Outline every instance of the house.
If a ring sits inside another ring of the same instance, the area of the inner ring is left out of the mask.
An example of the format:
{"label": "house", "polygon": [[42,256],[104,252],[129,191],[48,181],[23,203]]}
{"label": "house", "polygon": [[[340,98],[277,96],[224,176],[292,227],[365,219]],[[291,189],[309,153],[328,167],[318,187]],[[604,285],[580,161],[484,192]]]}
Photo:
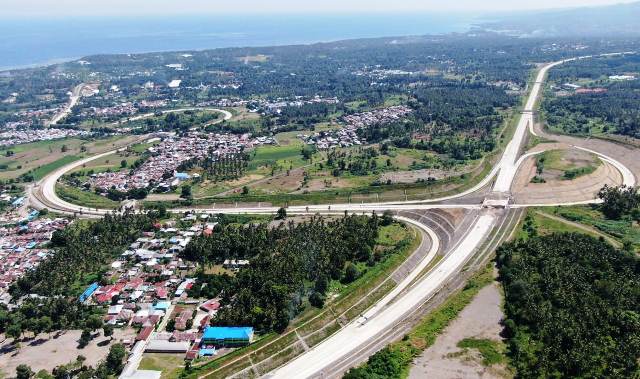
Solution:
{"label": "house", "polygon": [[190,342],[173,342],[164,340],[160,340],[154,339],[149,342],[146,347],[145,352],[152,353],[185,353],[189,350],[190,346]]}
{"label": "house", "polygon": [[200,309],[201,309],[207,312],[211,313],[215,311],[220,308],[220,304],[216,299],[212,299],[205,302],[201,305],[200,304]]}
{"label": "house", "polygon": [[144,341],[148,339],[151,334],[154,330],[154,327],[152,326],[147,326],[141,329],[141,330],[136,337],[136,341]]}
{"label": "house", "polygon": [[251,343],[254,335],[254,331],[252,327],[206,327],[201,342],[201,346],[210,346],[208,345],[227,347],[234,347],[245,346]]}
{"label": "house", "polygon": [[92,284],[80,295],[79,300],[81,303],[88,299],[97,289],[98,289],[99,285],[97,282]]}
{"label": "house", "polygon": [[223,262],[223,267],[227,269],[230,269],[237,270],[244,267],[249,265],[249,260],[236,260],[232,259],[230,260],[228,259]]}
{"label": "house", "polygon": [[188,310],[183,310],[175,320],[175,328],[178,330],[183,331],[187,329],[188,329],[188,323],[190,319],[191,321],[192,315],[192,311],[187,309]]}

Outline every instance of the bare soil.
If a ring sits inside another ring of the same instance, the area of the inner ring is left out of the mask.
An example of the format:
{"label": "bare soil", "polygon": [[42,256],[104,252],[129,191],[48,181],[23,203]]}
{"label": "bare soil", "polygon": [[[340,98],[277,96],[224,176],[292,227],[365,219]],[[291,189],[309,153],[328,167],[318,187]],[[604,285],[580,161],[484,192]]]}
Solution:
{"label": "bare soil", "polygon": [[436,340],[434,344],[430,347],[419,357],[415,361],[409,375],[409,379],[436,378],[508,378],[512,377],[509,371],[503,366],[484,367],[480,355],[473,351],[465,352],[457,346],[458,342],[466,338],[475,338],[497,340],[501,340],[500,333],[502,329],[500,322],[504,316],[501,307],[502,298],[497,282],[482,289],[474,299],[444,331]]}
{"label": "bare soil", "polygon": [[[512,188],[515,199],[518,203],[531,204],[563,203],[584,201],[596,198],[598,192],[605,184],[612,185],[618,185],[622,183],[622,177],[616,168],[605,162],[601,163],[593,173],[581,176],[571,180],[564,180],[560,170],[548,170],[544,178],[547,183],[531,183],[531,179],[536,175],[536,169],[535,162],[537,158],[533,156],[523,161],[522,168],[517,175]],[[577,165],[586,164],[593,158],[590,154],[570,149],[563,157],[567,164]],[[548,145],[544,144],[534,147],[533,151],[545,150],[562,146],[557,144]]]}
{"label": "bare soil", "polygon": [[85,365],[95,366],[106,357],[111,345],[120,341],[136,337],[133,329],[115,329],[113,341],[109,342],[109,338],[103,336],[101,330],[97,335],[87,346],[81,349],[77,348],[81,330],[66,331],[59,335],[52,333],[50,339],[47,334],[42,334],[34,339],[21,341],[19,350],[15,349],[12,339],[4,339],[0,346],[0,370],[3,377],[14,377],[17,365],[26,364],[35,372],[44,369],[50,372],[54,367],[75,361],[77,356],[81,355],[86,358]]}

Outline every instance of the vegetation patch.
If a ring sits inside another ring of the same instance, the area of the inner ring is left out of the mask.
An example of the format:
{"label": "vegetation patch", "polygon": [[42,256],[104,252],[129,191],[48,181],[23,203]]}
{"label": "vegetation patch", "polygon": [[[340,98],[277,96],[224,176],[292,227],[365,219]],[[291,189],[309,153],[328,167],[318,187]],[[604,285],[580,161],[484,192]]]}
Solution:
{"label": "vegetation patch", "polygon": [[466,338],[458,342],[457,347],[465,349],[477,349],[483,358],[482,365],[488,366],[505,363],[504,346],[503,342],[488,339]]}
{"label": "vegetation patch", "polygon": [[557,233],[546,236],[538,236],[504,245],[498,250],[497,259],[505,294],[505,331],[508,339],[509,355],[520,377],[591,377],[608,378],[631,377],[639,372],[640,331],[637,327],[640,304],[637,290],[640,286],[640,280],[637,274],[638,258],[597,239],[583,234],[571,233]]}
{"label": "vegetation patch", "polygon": [[82,205],[90,208],[111,209],[115,209],[120,206],[120,202],[112,200],[106,197],[97,194],[88,190],[83,190],[79,188],[59,183],[57,183],[55,187],[56,193],[61,199],[73,204],[82,204]]}

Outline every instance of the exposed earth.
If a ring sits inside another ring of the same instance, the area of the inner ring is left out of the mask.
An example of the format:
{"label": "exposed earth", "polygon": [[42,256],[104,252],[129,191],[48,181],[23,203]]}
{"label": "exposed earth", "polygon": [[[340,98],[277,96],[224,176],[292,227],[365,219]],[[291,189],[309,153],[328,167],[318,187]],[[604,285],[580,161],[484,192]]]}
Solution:
{"label": "exposed earth", "polygon": [[423,352],[421,356],[416,359],[409,374],[409,379],[438,378],[509,378],[513,375],[502,365],[496,365],[489,367],[483,366],[481,358],[474,349],[465,351],[457,346],[458,342],[466,338],[475,338],[501,341],[500,333],[502,329],[500,322],[504,316],[501,307],[502,298],[497,282],[482,289],[473,300],[445,330],[437,338],[434,344]]}

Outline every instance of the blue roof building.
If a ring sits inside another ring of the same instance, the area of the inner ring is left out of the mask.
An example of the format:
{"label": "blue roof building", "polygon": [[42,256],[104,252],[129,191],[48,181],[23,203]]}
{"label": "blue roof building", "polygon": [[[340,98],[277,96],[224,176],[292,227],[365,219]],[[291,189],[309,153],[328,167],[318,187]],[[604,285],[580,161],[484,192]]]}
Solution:
{"label": "blue roof building", "polygon": [[169,308],[171,304],[171,302],[169,301],[158,301],[153,307],[154,310],[159,310],[164,311],[166,312]]}
{"label": "blue roof building", "polygon": [[183,181],[190,179],[190,175],[187,173],[176,173],[175,176],[178,180]]}
{"label": "blue roof building", "polygon": [[88,299],[97,289],[99,286],[97,282],[96,282],[92,284],[80,295],[79,300],[81,303]]}
{"label": "blue roof building", "polygon": [[23,205],[25,198],[26,197],[19,197],[12,202],[12,206],[17,207],[19,207]]}
{"label": "blue roof building", "polygon": [[252,327],[210,327],[212,326],[206,328],[202,337],[202,341],[201,346],[207,346],[209,345],[227,347],[236,347],[248,345],[252,340],[254,335],[254,331]]}
{"label": "blue roof building", "polygon": [[28,222],[29,221],[32,221],[38,217],[39,213],[39,211],[35,210],[31,211],[27,217]]}

